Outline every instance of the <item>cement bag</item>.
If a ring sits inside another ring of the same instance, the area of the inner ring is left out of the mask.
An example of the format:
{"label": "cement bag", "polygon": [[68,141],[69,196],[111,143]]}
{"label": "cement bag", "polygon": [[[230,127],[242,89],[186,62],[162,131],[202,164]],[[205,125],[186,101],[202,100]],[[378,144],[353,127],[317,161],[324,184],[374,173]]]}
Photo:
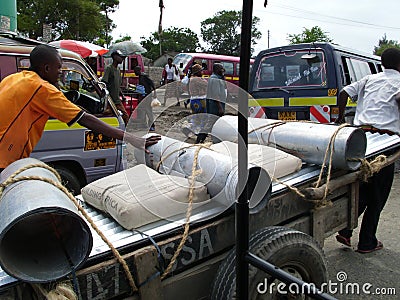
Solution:
{"label": "cement bag", "polygon": [[[248,162],[261,167],[266,170],[271,177],[280,178],[298,171],[301,167],[302,163],[301,159],[297,157],[275,148],[267,146],[255,144],[248,144]],[[237,143],[226,141],[211,145],[211,150],[227,155],[237,160],[237,151],[238,147]]]}
{"label": "cement bag", "polygon": [[[164,219],[168,219],[175,216],[186,213],[189,194],[189,181],[185,178],[160,174],[154,170],[142,164],[103,178],[89,184],[81,190],[82,196],[85,201],[98,209],[109,213],[120,225],[129,230]],[[196,182],[194,192],[194,201],[193,210],[209,202],[209,196],[206,188],[203,184]]]}

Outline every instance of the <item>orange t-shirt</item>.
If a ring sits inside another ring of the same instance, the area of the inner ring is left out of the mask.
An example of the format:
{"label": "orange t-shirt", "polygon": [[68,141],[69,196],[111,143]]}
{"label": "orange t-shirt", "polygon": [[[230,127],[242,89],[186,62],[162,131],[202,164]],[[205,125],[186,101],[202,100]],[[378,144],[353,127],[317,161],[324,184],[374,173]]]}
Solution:
{"label": "orange t-shirt", "polygon": [[32,71],[23,71],[7,77],[0,82],[0,168],[5,168],[11,163],[22,158],[28,157],[41,137],[46,123],[50,116],[56,118],[70,126],[81,118],[84,112],[77,106],[68,100],[61,91],[47,81],[43,80],[38,74]]}

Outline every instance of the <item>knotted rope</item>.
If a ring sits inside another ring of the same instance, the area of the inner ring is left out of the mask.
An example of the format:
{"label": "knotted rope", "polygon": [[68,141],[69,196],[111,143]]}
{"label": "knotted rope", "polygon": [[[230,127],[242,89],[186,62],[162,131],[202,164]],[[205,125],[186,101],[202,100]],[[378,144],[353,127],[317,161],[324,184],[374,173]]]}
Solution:
{"label": "knotted rope", "polygon": [[168,157],[174,153],[178,152],[185,148],[197,147],[194,153],[194,155],[191,172],[191,176],[189,176],[189,192],[188,207],[186,212],[186,216],[184,228],[184,232],[181,240],[169,264],[161,276],[161,280],[165,278],[172,269],[186,241],[189,234],[190,223],[190,219],[192,211],[193,205],[194,191],[195,179],[202,171],[201,169],[197,169],[198,157],[201,149],[205,148],[209,150],[212,143],[207,143],[203,144],[198,144],[192,145],[178,149],[170,153],[164,158],[160,159],[160,164]]}

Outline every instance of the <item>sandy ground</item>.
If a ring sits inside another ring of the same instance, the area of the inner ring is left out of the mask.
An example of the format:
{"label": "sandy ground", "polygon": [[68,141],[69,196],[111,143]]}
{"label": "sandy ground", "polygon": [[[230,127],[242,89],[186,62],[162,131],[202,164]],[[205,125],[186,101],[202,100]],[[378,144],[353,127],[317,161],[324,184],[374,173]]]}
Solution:
{"label": "sandy ground", "polygon": [[[400,208],[400,173],[396,173],[393,185],[389,199],[381,215],[377,236],[379,240],[383,242],[385,248],[374,253],[366,254],[359,254],[352,249],[337,243],[333,235],[325,241],[324,249],[329,265],[329,273],[331,281],[340,284],[339,278],[343,277],[344,273],[347,275],[347,280],[342,281],[344,286],[348,283],[358,283],[360,287],[360,294],[358,295],[352,293],[334,294],[339,299],[400,299],[400,262],[399,258],[400,252],[400,238],[399,234]],[[358,230],[355,230],[352,243],[355,249],[358,241]],[[371,294],[361,292],[363,285]],[[385,291],[386,295],[377,295],[380,293]],[[359,227],[361,224],[361,217],[359,220]],[[392,294],[395,288],[396,295]],[[368,284],[372,285],[368,289]]]}
{"label": "sandy ground", "polygon": [[[329,274],[332,285],[332,289],[330,294],[339,299],[400,299],[400,262],[399,258],[400,252],[400,237],[398,232],[400,228],[400,173],[396,172],[395,178],[390,197],[386,206],[383,211],[378,230],[378,237],[384,244],[384,249],[371,254],[360,254],[354,251],[358,241],[358,229],[355,230],[352,242],[354,248],[349,248],[337,243],[334,235],[325,240],[324,250],[327,258]],[[184,140],[185,138],[181,131],[181,126],[190,113],[189,109],[185,109],[183,102],[180,107],[174,106],[176,99],[168,99],[166,108],[162,106],[154,108],[154,112],[157,117],[155,122],[157,133]],[[158,97],[161,101],[163,97],[163,90],[158,90]],[[235,113],[235,106],[228,108],[228,113]]]}

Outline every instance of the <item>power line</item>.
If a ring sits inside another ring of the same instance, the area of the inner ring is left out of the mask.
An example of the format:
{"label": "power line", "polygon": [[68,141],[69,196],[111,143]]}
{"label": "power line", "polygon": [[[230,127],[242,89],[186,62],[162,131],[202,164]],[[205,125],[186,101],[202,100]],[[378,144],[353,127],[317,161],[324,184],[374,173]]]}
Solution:
{"label": "power line", "polygon": [[300,12],[307,13],[320,16],[344,21],[358,24],[387,29],[400,30],[400,27],[395,27],[382,25],[359,21],[354,20],[345,18],[330,16],[332,15],[323,14],[312,11],[302,9],[284,5],[275,4],[271,6],[273,6],[280,7],[286,9]]}
{"label": "power line", "polygon": [[[370,28],[373,27],[379,29],[400,30],[400,27],[387,26],[376,24],[365,22],[353,20],[345,18],[337,17],[332,16],[315,12],[285,5],[273,4],[267,5],[267,10],[263,9],[264,10],[256,10],[263,13],[267,13],[277,15],[281,15],[290,17],[294,18],[310,20],[323,22],[341,25],[359,27],[361,26]],[[307,17],[303,15],[294,15],[281,12],[268,11],[268,7],[275,7],[302,13],[311,14],[315,16],[318,16],[326,18],[330,18],[339,21],[334,21],[314,18],[312,17]],[[348,22],[347,23],[339,22],[340,21]]]}
{"label": "power line", "polygon": [[[266,11],[265,13],[268,13],[274,15],[279,15],[286,16],[294,18],[310,20],[317,21],[334,24],[347,26],[360,27],[360,26],[365,27],[371,28],[372,27],[376,27],[376,29],[380,29],[380,28],[400,30],[400,28],[376,25],[370,24],[372,25],[362,24],[350,24],[342,23],[335,21],[324,20],[308,17],[303,16],[293,15],[277,12]],[[318,15],[317,13],[314,14]]]}

